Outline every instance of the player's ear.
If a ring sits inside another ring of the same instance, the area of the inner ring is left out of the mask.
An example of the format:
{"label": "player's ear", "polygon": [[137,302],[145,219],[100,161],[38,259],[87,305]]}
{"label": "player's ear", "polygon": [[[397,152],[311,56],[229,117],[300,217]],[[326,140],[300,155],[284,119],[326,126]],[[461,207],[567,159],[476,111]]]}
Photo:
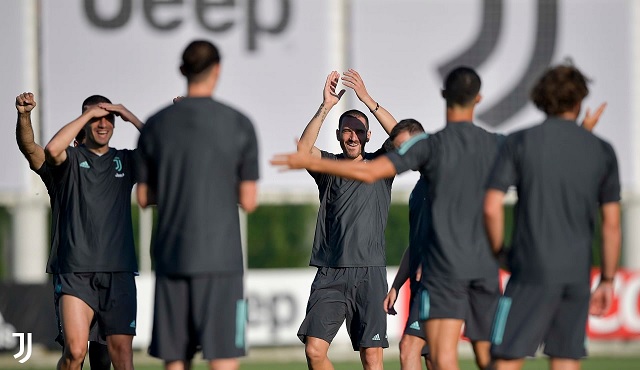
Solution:
{"label": "player's ear", "polygon": [[367,142],[369,142],[371,135],[371,131],[367,131],[366,143]]}
{"label": "player's ear", "polygon": [[477,104],[482,100],[482,96],[483,95],[480,94],[476,95],[475,102],[475,104]]}
{"label": "player's ear", "polygon": [[340,129],[336,129],[336,138],[339,142],[341,140],[340,135]]}

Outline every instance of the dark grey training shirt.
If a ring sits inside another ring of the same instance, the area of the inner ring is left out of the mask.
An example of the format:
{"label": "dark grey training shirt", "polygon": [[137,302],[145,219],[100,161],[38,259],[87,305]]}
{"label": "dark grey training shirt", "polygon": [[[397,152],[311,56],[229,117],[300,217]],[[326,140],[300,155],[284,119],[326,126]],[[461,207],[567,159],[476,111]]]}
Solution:
{"label": "dark grey training shirt", "polygon": [[[339,268],[348,267],[386,266],[385,241],[385,232],[388,216],[393,178],[380,180],[370,184],[315,172],[310,172],[318,187],[320,202],[310,265],[314,266]],[[374,153],[364,153],[364,160],[371,160],[387,151],[382,148]],[[322,151],[322,157],[338,160],[345,159],[342,154],[337,155]]]}
{"label": "dark grey training shirt", "polygon": [[620,201],[620,188],[617,161],[613,148],[608,143],[578,126],[575,122],[551,117],[538,126],[511,134],[507,139],[501,151],[489,183],[490,188],[506,191],[511,184],[517,186],[518,198],[515,214],[515,227],[509,261],[514,281],[541,283],[567,283],[588,282],[591,263],[591,244],[600,204]]}
{"label": "dark grey training shirt", "polygon": [[[48,162],[43,162],[42,166],[33,172],[39,175],[45,186],[49,195],[51,211],[51,223],[50,238],[51,242],[50,249],[50,257],[56,255],[59,241],[58,238],[58,222],[60,206],[60,202],[56,197],[56,190],[53,176],[51,170],[51,166],[46,163]],[[58,273],[58,271],[53,270],[48,267],[46,272],[53,273]]]}
{"label": "dark grey training shirt", "polygon": [[133,171],[134,151],[109,148],[108,152],[100,156],[90,151],[83,145],[76,148],[66,148],[67,158],[61,165],[51,168],[57,195],[54,199],[60,202],[58,225],[59,246],[50,256],[47,272],[52,273],[91,272],[137,272],[137,265],[132,228],[131,209],[131,191],[135,180]]}
{"label": "dark grey training shirt", "polygon": [[419,170],[429,183],[428,198],[431,205],[431,225],[425,249],[425,273],[432,277],[443,278],[470,279],[494,277],[499,273],[497,263],[492,255],[484,227],[483,214],[483,204],[487,179],[498,149],[500,136],[486,131],[468,122],[447,123],[443,130],[431,135],[418,135],[407,141],[398,151],[387,154],[399,174],[408,170]]}
{"label": "dark grey training shirt", "polygon": [[258,179],[258,148],[254,127],[248,118],[236,110],[210,98],[186,98],[162,110],[149,119],[142,132],[138,143],[141,154],[140,182],[148,184],[150,188],[157,192],[158,222],[152,254],[154,258],[156,273],[160,275],[191,275],[203,273],[232,272],[242,272],[243,265],[238,208],[238,190],[241,181],[253,181]]}

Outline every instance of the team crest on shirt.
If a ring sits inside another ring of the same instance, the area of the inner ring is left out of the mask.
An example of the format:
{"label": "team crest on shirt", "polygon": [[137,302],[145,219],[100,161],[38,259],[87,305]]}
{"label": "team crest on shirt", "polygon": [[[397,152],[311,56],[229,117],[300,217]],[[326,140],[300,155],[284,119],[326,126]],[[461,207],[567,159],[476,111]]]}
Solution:
{"label": "team crest on shirt", "polygon": [[118,173],[115,174],[115,177],[119,178],[124,177],[125,174],[121,172],[123,168],[122,166],[122,162],[118,156],[116,156],[113,161],[115,164],[115,169]]}

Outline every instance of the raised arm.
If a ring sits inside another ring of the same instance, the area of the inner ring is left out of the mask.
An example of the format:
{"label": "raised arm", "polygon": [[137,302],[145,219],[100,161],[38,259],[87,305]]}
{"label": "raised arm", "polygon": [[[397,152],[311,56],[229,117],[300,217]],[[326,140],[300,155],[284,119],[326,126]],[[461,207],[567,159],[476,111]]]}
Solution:
{"label": "raised arm", "polygon": [[335,160],[316,157],[309,153],[298,152],[295,153],[275,155],[270,162],[272,165],[280,167],[284,169],[306,169],[311,171],[324,173],[336,176],[368,183],[372,183],[378,180],[395,176],[396,172],[395,166],[387,156],[381,156],[371,161],[363,161]]}
{"label": "raised arm", "polygon": [[98,106],[122,118],[125,122],[131,122],[140,132],[145,124],[140,120],[122,104],[99,103]]}
{"label": "raised arm", "polygon": [[621,239],[620,214],[620,206],[619,202],[610,202],[601,206],[602,218],[602,223],[601,227],[602,233],[601,258],[601,278],[598,286],[592,295],[590,305],[590,314],[599,316],[604,315],[608,312],[613,302],[614,283],[614,278],[617,268],[620,253]]}
{"label": "raised arm", "polygon": [[39,145],[35,143],[34,134],[31,119],[31,111],[36,107],[36,102],[33,94],[24,92],[16,97],[15,104],[17,111],[16,138],[19,149],[28,161],[30,168],[34,170],[40,169],[44,163],[45,159],[44,149]]}
{"label": "raised arm", "polygon": [[376,102],[368,93],[364,84],[363,80],[357,71],[353,69],[350,69],[344,73],[342,79],[344,85],[354,90],[359,100],[366,105],[370,112],[372,113],[382,126],[388,135],[397,123],[396,119],[383,107]]}
{"label": "raised arm", "polygon": [[82,130],[86,124],[97,118],[106,116],[111,113],[105,109],[101,108],[97,105],[95,105],[88,108],[77,118],[60,129],[46,146],[45,149],[46,161],[50,164],[56,166],[62,164],[67,158],[66,150],[69,145],[74,139],[80,130]]}
{"label": "raised arm", "polygon": [[323,102],[314,116],[305,128],[299,141],[297,147],[298,152],[310,153],[315,157],[320,157],[320,150],[315,145],[321,127],[329,112],[339,101],[346,90],[342,90],[336,94],[336,88],[340,76],[338,72],[332,71],[327,77],[323,92]]}

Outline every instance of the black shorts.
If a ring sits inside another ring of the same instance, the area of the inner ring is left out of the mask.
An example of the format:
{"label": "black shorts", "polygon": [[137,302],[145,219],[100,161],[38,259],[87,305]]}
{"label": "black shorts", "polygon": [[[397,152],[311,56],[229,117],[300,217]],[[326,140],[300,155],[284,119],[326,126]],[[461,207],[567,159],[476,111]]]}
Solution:
{"label": "black shorts", "polygon": [[[426,341],[427,340],[426,335],[424,321],[421,321],[419,316],[420,310],[420,300],[422,289],[421,285],[418,283],[416,284],[412,281],[410,285],[411,289],[410,295],[409,310],[407,320],[403,334],[418,337]],[[421,352],[421,356],[425,356],[429,354],[429,349],[426,343]]]}
{"label": "black shorts", "polygon": [[89,340],[105,343],[105,338],[110,335],[136,335],[136,321],[137,303],[135,277],[134,272],[91,272],[89,273],[70,273],[58,274],[54,276],[54,302],[58,309],[60,298],[64,295],[70,295],[78,298],[85,302],[94,312],[94,321],[97,325],[97,330],[92,323]]}
{"label": "black shorts", "polygon": [[[61,319],[59,303],[61,295],[57,287],[59,286],[61,287],[60,279],[57,274],[53,274],[54,298],[54,305],[56,320],[58,331],[55,341],[63,347],[64,347],[64,337]],[[97,342],[101,344],[106,345],[106,337],[100,335],[100,331],[98,327],[98,322],[94,316],[90,328],[89,337],[89,341],[93,342]]]}
{"label": "black shorts", "polygon": [[298,332],[298,336],[303,343],[307,336],[319,338],[331,343],[346,318],[347,328],[354,350],[359,352],[360,348],[377,347],[388,348],[387,330],[387,320],[383,305],[387,290],[386,267],[355,267],[339,268],[319,267],[312,285],[305,318]]}
{"label": "black shorts", "polygon": [[206,274],[189,277],[156,276],[153,328],[149,354],[167,361],[190,361],[198,350],[202,350],[203,359],[210,360],[241,357],[246,353],[245,341],[247,317],[247,307],[244,298],[243,273],[232,273]]}
{"label": "black shorts", "polygon": [[544,354],[556,358],[579,359],[586,356],[585,342],[590,294],[590,288],[588,284],[566,284],[548,285],[526,284],[509,281],[504,296],[500,301],[493,328],[491,353],[495,358],[518,359],[534,355],[539,346],[544,343]]}
{"label": "black shorts", "polygon": [[485,278],[468,280],[437,278],[427,277],[423,282],[424,289],[421,294],[420,320],[439,319],[459,319],[465,321],[465,335],[472,341],[489,341],[491,337],[491,330],[494,317],[500,296],[499,282],[498,275],[494,278]]}

